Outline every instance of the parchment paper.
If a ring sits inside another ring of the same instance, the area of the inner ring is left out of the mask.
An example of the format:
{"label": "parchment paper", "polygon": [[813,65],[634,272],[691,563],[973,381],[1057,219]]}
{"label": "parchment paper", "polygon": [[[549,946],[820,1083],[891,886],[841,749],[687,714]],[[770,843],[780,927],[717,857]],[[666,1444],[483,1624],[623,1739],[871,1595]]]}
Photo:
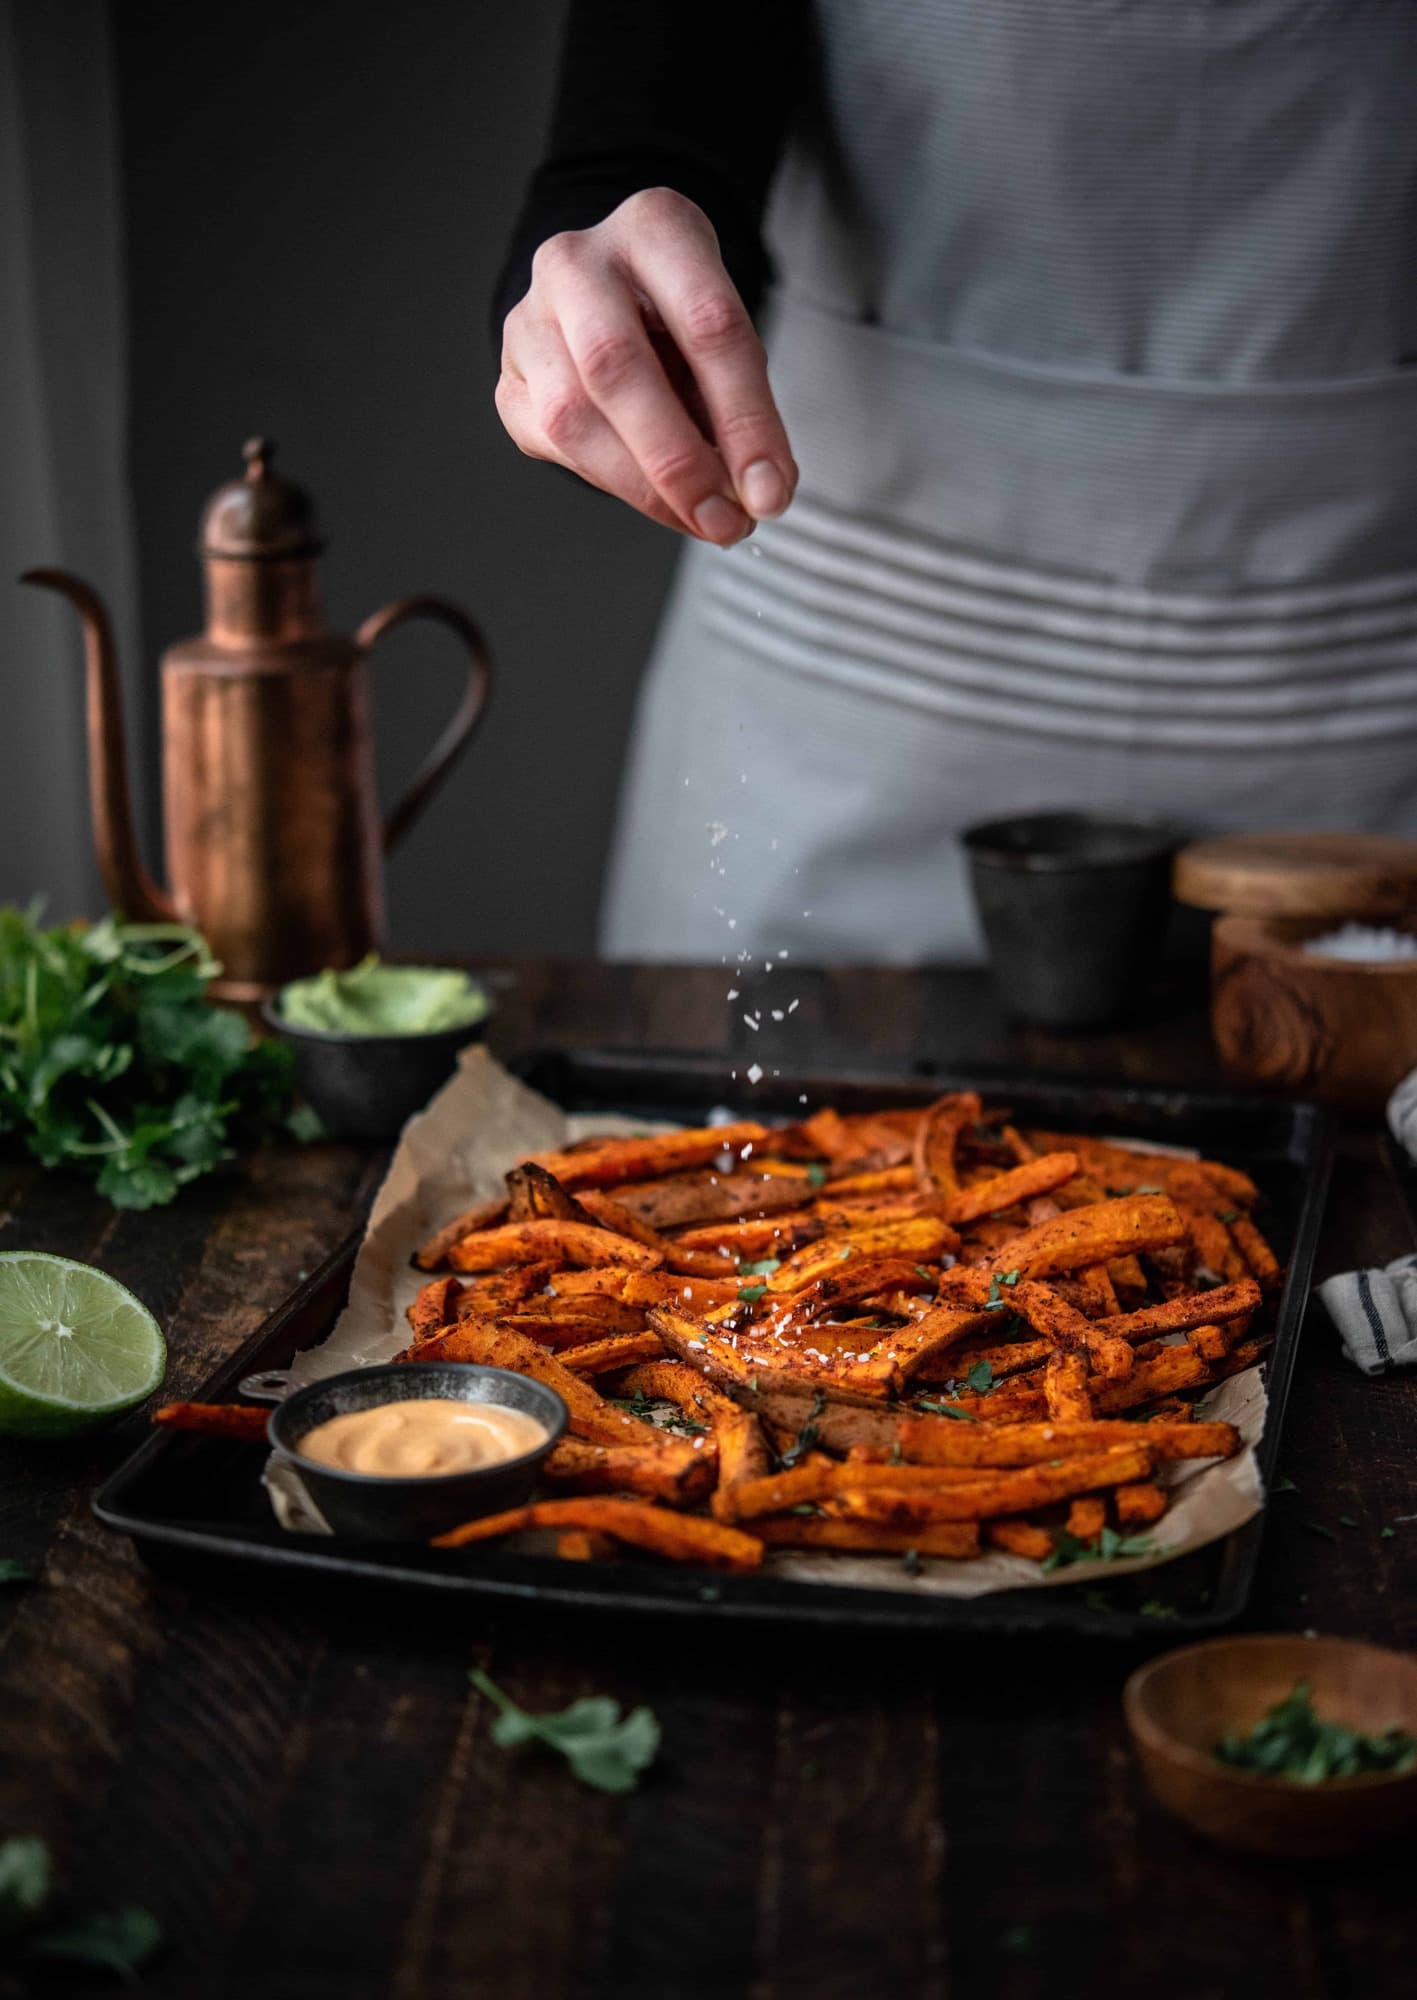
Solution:
{"label": "parchment paper", "polygon": [[[500,1192],[504,1171],[528,1153],[554,1149],[590,1135],[655,1130],[651,1120],[568,1115],[515,1079],[479,1044],[464,1051],[458,1070],[430,1104],[407,1124],[376,1200],[355,1266],[348,1303],[325,1343],[298,1356],[291,1370],[292,1388],[342,1370],[387,1362],[409,1342],[405,1308],[426,1278],[408,1263],[413,1249],[462,1209]],[[1045,1575],[1031,1562],[995,1551],[968,1562],[926,1558],[913,1576],[896,1560],[837,1552],[768,1550],[763,1566],[779,1576],[843,1586],[971,1597],[1008,1589],[1064,1586],[1151,1568],[1220,1538],[1253,1517],[1263,1500],[1253,1448],[1263,1429],[1266,1401],[1261,1368],[1253,1368],[1218,1385],[1199,1405],[1200,1414],[1236,1424],[1246,1447],[1229,1461],[1184,1461],[1161,1468],[1158,1477],[1178,1493],[1163,1519],[1146,1532],[1155,1554],[1106,1563],[1084,1562]],[[287,1464],[271,1464],[265,1480],[279,1522],[295,1532],[328,1531]]]}

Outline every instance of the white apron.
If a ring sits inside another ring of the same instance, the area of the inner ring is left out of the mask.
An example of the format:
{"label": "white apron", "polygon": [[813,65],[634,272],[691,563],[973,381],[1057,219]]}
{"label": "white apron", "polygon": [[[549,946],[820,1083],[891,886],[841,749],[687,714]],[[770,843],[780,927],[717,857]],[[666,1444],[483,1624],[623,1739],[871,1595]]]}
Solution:
{"label": "white apron", "polygon": [[794,507],[735,551],[687,550],[641,696],[602,922],[607,954],[648,959],[966,962],[980,952],[955,836],[973,819],[1041,806],[1140,807],[1201,831],[1256,826],[1366,827],[1417,834],[1417,366],[1417,6],[1346,0],[841,0],[818,6],[821,84],[779,180],[772,229],[779,283],[768,322],[772,380],[803,475]]}

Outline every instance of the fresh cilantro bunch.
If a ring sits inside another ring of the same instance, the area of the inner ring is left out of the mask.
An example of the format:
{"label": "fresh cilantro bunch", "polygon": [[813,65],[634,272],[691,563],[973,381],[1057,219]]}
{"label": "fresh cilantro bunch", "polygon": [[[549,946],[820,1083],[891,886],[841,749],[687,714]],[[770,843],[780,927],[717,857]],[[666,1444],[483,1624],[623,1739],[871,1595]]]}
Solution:
{"label": "fresh cilantro bunch", "polygon": [[293,1057],[281,1042],[256,1043],[241,1015],[208,1004],[205,988],[218,969],[199,933],[178,924],[129,924],[111,916],[94,925],[41,928],[35,912],[0,906],[0,1133],[20,1142],[46,1167],[67,1167],[95,1179],[99,1191],[118,1207],[144,1209],[170,1201],[182,1185],[232,1157],[237,1145],[263,1139],[290,1119]]}

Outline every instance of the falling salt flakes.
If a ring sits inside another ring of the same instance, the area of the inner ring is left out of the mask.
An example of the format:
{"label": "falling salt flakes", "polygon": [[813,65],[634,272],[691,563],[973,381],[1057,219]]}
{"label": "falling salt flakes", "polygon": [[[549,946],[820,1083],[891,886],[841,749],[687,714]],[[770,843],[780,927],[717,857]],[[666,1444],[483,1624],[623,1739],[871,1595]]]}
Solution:
{"label": "falling salt flakes", "polygon": [[786,1011],[789,1015],[797,1010],[800,1004],[800,999],[795,997],[788,1006]]}
{"label": "falling salt flakes", "polygon": [[727,1001],[731,1002],[740,997],[739,993],[739,989],[728,989],[725,997]]}
{"label": "falling salt flakes", "polygon": [[771,1009],[771,1018],[777,1022],[781,1022],[785,1017],[784,1010],[778,1009]]}
{"label": "falling salt flakes", "polygon": [[762,1067],[755,1062],[746,1069],[745,1074],[750,1083],[755,1085],[760,1082],[764,1074]]}
{"label": "falling salt flakes", "polygon": [[760,1028],[760,1015],[754,1015],[744,1011],[742,1018],[749,1028],[755,1032]]}
{"label": "falling salt flakes", "polygon": [[711,821],[706,824],[711,846],[716,848],[729,836],[729,828],[721,822]]}
{"label": "falling salt flakes", "polygon": [[778,950],[777,956],[779,960],[784,960],[788,958],[789,953],[786,947]]}

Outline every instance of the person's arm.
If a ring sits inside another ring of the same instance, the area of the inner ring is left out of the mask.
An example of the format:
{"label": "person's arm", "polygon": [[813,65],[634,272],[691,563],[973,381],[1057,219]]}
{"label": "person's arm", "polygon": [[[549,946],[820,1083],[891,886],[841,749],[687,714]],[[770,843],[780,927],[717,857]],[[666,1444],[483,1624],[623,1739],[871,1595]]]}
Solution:
{"label": "person's arm", "polygon": [[496,291],[494,314],[503,352],[497,409],[522,451],[566,466],[665,524],[719,543],[738,540],[755,518],[782,511],[797,476],[750,318],[769,273],[761,232],[766,196],[808,68],[809,11],[805,0],[724,0],[710,14],[672,0],[572,0],[547,151],[528,192]]}

